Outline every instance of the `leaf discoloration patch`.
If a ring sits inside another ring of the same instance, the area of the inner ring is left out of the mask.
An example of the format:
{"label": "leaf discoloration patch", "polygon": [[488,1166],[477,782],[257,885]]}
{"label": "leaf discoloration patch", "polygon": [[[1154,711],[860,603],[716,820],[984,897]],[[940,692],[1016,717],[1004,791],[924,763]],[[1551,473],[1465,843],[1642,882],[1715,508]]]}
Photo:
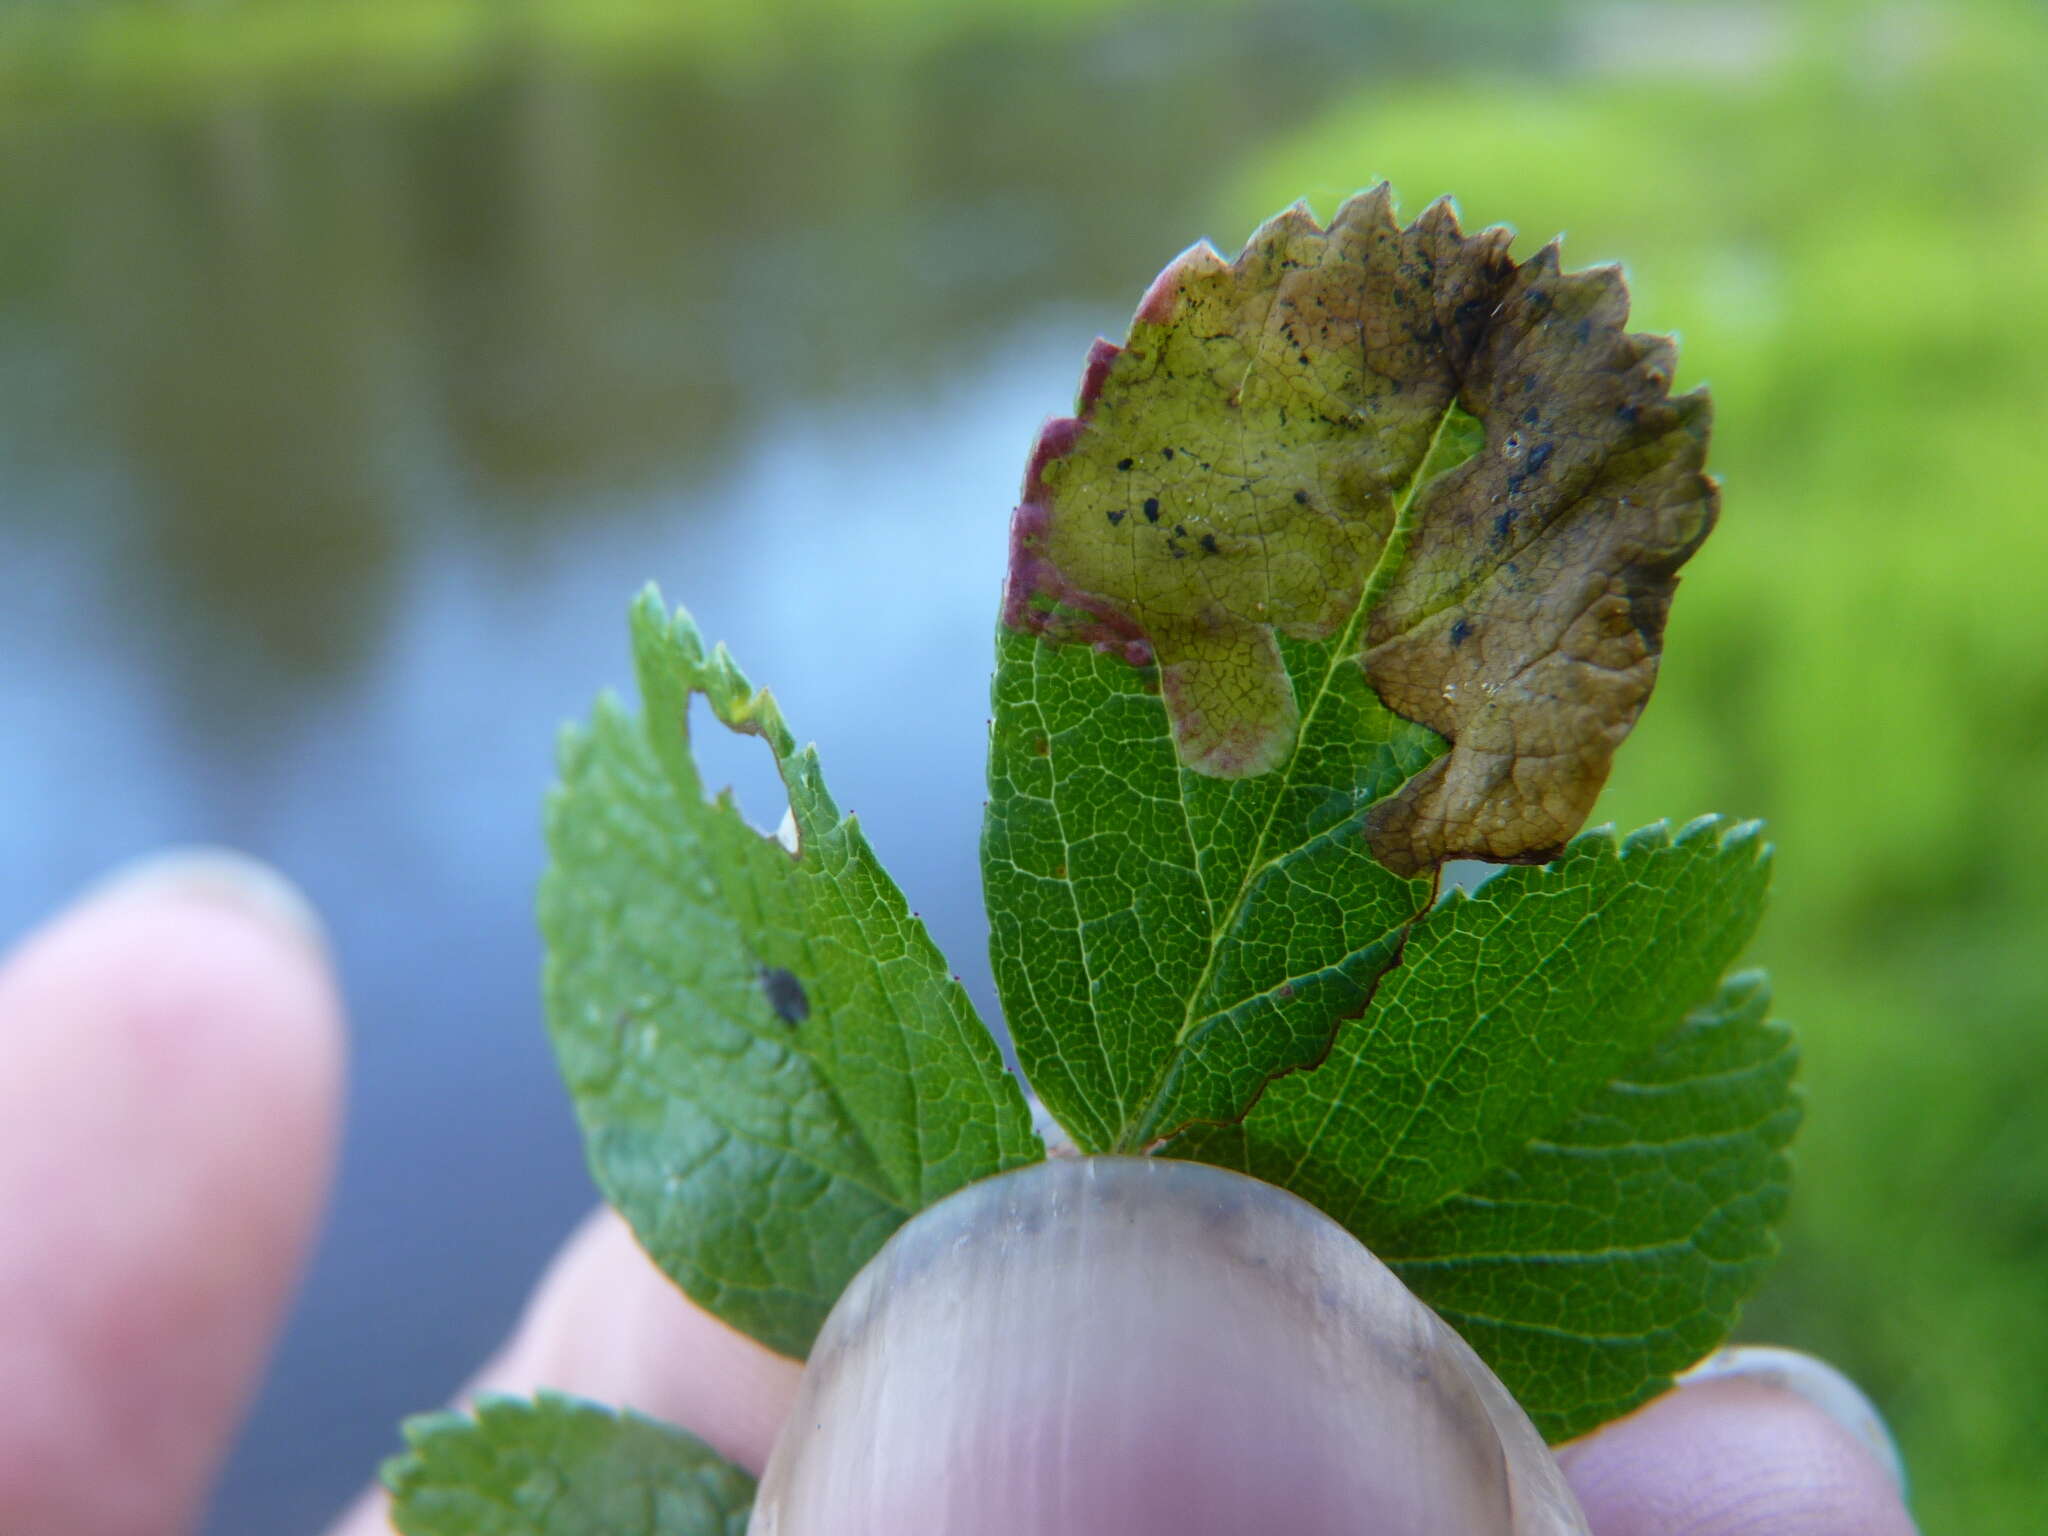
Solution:
{"label": "leaf discoloration patch", "polygon": [[1384,185],[1347,203],[1325,231],[1299,206],[1267,223],[1232,263],[1200,244],[1172,264],[1143,299],[1125,344],[1096,343],[1074,415],[1048,424],[1031,459],[1015,518],[1004,622],[1054,643],[1086,643],[1157,673],[1180,762],[1203,776],[1244,779],[1281,769],[1295,748],[1302,706],[1281,639],[1350,644],[1388,707],[1447,738],[1452,750],[1376,809],[1364,831],[1377,858],[1404,876],[1465,855],[1520,863],[1550,857],[1583,822],[1616,748],[1649,697],[1675,572],[1713,525],[1716,497],[1702,470],[1710,412],[1703,392],[1670,399],[1671,343],[1625,332],[1627,292],[1614,269],[1561,274],[1554,244],[1517,266],[1503,228],[1465,235],[1446,202],[1401,228]]}
{"label": "leaf discoloration patch", "polygon": [[1542,863],[1585,823],[1612,759],[1652,692],[1676,572],[1714,526],[1717,488],[1702,472],[1711,417],[1705,392],[1668,397],[1675,352],[1669,339],[1625,333],[1627,292],[1616,268],[1560,274],[1554,244],[1520,268],[1467,365],[1459,402],[1487,427],[1483,449],[1423,489],[1404,563],[1367,618],[1363,666],[1387,706],[1448,738],[1453,748],[1376,809],[1366,827],[1376,853],[1395,870],[1411,874],[1456,856]]}

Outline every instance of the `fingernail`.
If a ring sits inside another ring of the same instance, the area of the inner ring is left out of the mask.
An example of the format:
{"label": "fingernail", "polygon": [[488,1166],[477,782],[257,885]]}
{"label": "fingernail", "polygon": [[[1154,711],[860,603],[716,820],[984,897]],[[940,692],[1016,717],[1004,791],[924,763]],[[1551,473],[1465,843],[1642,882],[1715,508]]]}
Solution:
{"label": "fingernail", "polygon": [[1681,1387],[1711,1380],[1738,1379],[1758,1382],[1801,1397],[1827,1415],[1868,1448],[1889,1471],[1902,1497],[1908,1492],[1908,1478],[1899,1449],[1877,1408],[1856,1384],[1836,1368],[1808,1354],[1782,1347],[1738,1344],[1719,1350],[1676,1379]]}
{"label": "fingernail", "polygon": [[757,1536],[830,1536],[911,1529],[1017,1536],[1047,1531],[1356,1533],[1587,1536],[1581,1510],[1536,1428],[1474,1353],[1345,1230],[1297,1197],[1225,1169],[1155,1157],[1055,1158],[970,1185],[912,1217],[845,1289],[817,1337],[790,1413],[761,1478],[750,1529]]}
{"label": "fingernail", "polygon": [[310,902],[289,880],[268,865],[230,848],[196,844],[157,851],[115,868],[87,892],[90,899],[172,898],[207,902],[236,909],[324,954],[328,946],[325,928]]}

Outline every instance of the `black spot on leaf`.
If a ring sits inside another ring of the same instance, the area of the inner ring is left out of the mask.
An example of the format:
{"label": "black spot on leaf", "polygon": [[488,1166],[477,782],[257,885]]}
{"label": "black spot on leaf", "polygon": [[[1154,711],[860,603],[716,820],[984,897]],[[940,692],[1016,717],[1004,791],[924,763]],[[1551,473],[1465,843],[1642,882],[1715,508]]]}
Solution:
{"label": "black spot on leaf", "polygon": [[760,984],[772,1009],[784,1022],[795,1025],[808,1018],[810,1007],[806,990],[793,973],[784,968],[763,966],[759,973]]}

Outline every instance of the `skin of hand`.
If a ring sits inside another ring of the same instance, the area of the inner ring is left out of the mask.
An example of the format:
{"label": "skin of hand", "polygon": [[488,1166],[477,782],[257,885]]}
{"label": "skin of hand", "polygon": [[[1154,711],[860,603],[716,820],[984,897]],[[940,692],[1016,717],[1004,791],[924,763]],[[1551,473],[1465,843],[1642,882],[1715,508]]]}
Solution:
{"label": "skin of hand", "polygon": [[[256,1387],[315,1232],[334,1159],[343,1073],[343,1011],[317,919],[281,878],[235,855],[186,852],[132,867],[23,939],[0,966],[0,1384],[0,1531],[28,1536],[178,1536],[197,1527],[209,1488]],[[1913,1536],[1892,1470],[1835,1416],[1766,1378],[1733,1374],[1685,1386],[1559,1453],[1596,1536]],[[678,1423],[758,1473],[795,1391],[800,1369],[696,1309],[650,1264],[616,1217],[600,1211],[572,1235],[539,1284],[511,1338],[463,1392],[559,1389]],[[369,1490],[327,1536],[388,1536],[383,1496]]]}

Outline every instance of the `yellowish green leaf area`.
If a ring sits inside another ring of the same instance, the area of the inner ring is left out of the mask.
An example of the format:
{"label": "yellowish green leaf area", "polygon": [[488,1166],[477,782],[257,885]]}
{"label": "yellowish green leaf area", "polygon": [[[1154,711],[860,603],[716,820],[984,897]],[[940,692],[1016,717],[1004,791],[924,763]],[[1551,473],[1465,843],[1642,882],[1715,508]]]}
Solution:
{"label": "yellowish green leaf area", "polygon": [[[648,591],[634,607],[631,630],[645,711],[637,717],[605,699],[588,727],[567,732],[547,823],[550,863],[540,891],[548,1022],[597,1181],[652,1258],[700,1305],[780,1352],[800,1357],[844,1286],[903,1220],[964,1184],[1042,1155],[1022,1094],[966,994],[852,819],[831,800],[814,748],[799,748],[771,694],[754,688],[723,648],[708,651],[692,622]],[[790,797],[789,843],[763,835],[744,822],[728,792],[709,797],[689,748],[690,700],[702,694],[720,725],[764,740]]]}
{"label": "yellowish green leaf area", "polygon": [[1717,499],[1702,471],[1710,412],[1703,393],[1670,398],[1671,342],[1626,332],[1627,294],[1616,270],[1561,273],[1554,245],[1517,265],[1501,228],[1466,236],[1446,202],[1401,228],[1384,186],[1348,202],[1325,231],[1300,207],[1271,220],[1231,264],[1199,245],[1167,269],[1142,301],[1125,344],[1097,343],[1074,416],[1048,425],[1027,468],[999,637],[985,860],[998,982],[1017,1051],[1036,1090],[1086,1150],[1138,1150],[1194,1122],[1232,1123],[1273,1076],[1320,1059],[1337,1019],[1359,1012],[1430,893],[1426,877],[1455,856],[1527,863],[1552,858],[1581,825],[1653,683],[1676,570],[1712,528]]}
{"label": "yellowish green leaf area", "polygon": [[404,1536],[744,1536],[754,1496],[754,1480],[684,1431],[551,1392],[531,1400],[486,1396],[469,1412],[415,1416],[404,1425],[409,1451],[386,1462],[381,1477],[392,1496],[391,1523]]}

